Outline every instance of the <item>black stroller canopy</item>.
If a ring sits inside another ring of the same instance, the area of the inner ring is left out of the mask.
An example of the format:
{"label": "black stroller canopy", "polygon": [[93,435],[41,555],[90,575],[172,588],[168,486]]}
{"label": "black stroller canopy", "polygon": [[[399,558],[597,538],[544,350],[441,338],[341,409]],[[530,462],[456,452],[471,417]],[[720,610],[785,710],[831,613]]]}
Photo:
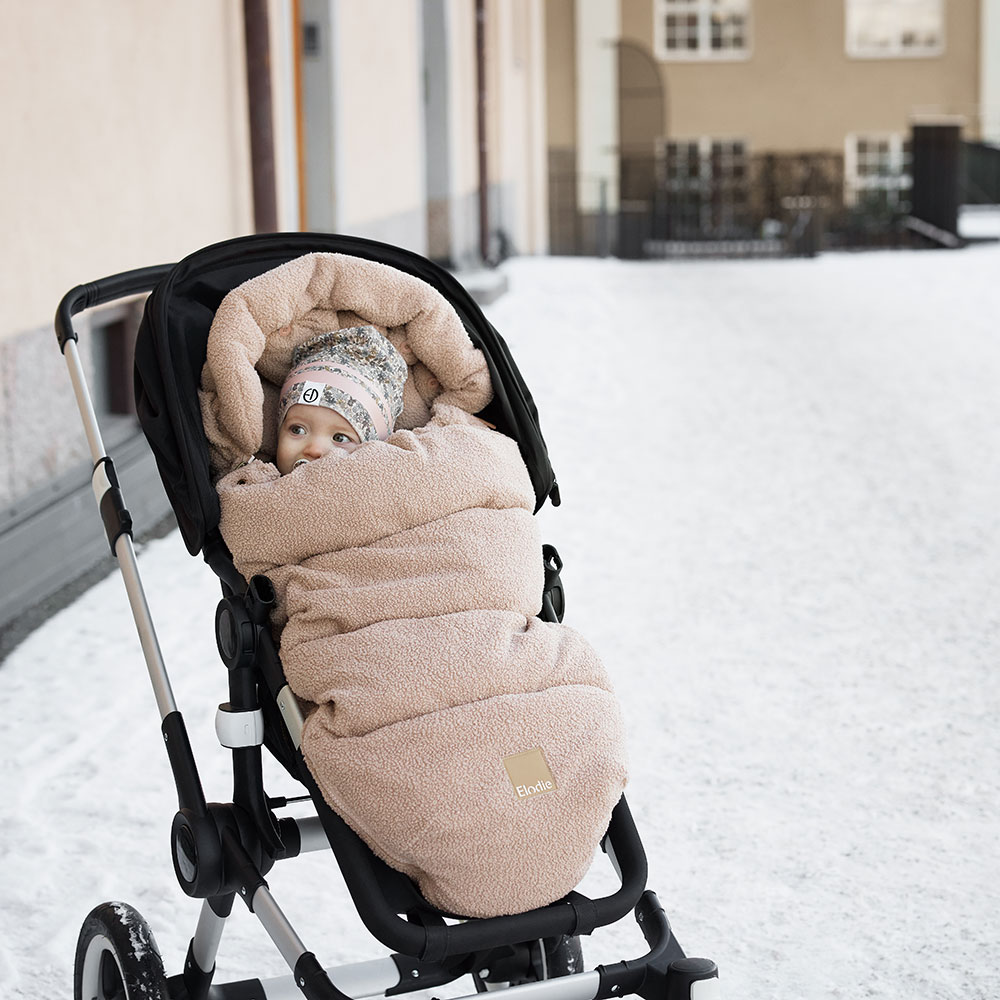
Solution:
{"label": "black stroller canopy", "polygon": [[503,340],[462,285],[449,272],[417,254],[390,245],[354,237],[317,233],[280,233],[237,238],[202,249],[180,261],[154,289],[146,304],[135,351],[135,402],[140,423],[152,450],[167,494],[189,551],[196,555],[218,528],[220,510],[210,469],[197,392],[206,355],[207,338],[216,309],[230,289],[293,258],[312,252],[342,253],[383,263],[422,279],[446,297],[458,313],[473,343],[485,353],[494,389],[494,399],[480,415],[517,442],[530,475],[536,498],[536,511],[554,490],[555,481],[531,396]]}

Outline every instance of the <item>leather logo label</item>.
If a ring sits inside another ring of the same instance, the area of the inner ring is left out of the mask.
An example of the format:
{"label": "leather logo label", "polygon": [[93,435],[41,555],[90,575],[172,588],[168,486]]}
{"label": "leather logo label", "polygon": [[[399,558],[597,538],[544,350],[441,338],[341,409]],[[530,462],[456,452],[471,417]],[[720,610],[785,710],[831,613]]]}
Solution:
{"label": "leather logo label", "polygon": [[508,756],[502,759],[517,798],[523,800],[553,790],[557,787],[554,777],[546,761],[541,748],[537,748]]}

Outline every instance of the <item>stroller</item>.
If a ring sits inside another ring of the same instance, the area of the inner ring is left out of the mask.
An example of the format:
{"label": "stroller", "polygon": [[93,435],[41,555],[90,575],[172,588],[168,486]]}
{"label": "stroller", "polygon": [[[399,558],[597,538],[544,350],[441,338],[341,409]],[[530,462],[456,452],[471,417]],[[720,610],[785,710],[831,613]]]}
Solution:
{"label": "stroller", "polygon": [[[621,883],[616,892],[594,900],[576,891],[547,906],[510,916],[464,919],[431,906],[408,877],[386,865],[326,803],[298,747],[304,716],[288,685],[268,623],[275,590],[265,576],[241,577],[219,532],[220,503],[213,482],[197,394],[213,315],[226,293],[243,282],[309,252],[339,253],[385,264],[425,281],[453,304],[474,345],[485,353],[495,398],[480,415],[517,442],[534,487],[537,511],[547,498],[558,506],[559,494],[532,399],[503,340],[455,277],[417,254],[374,241],[332,234],[286,233],[237,238],[198,251],[179,263],[130,271],[71,289],[59,305],[55,323],[94,460],[92,483],[108,540],[122,573],[161,718],[161,728],[180,803],[170,830],[174,873],[185,894],[204,901],[182,972],[168,978],[148,927],[137,911],[122,903],[101,903],[86,917],[78,940],[74,974],[75,1000],[271,1000],[302,994],[311,1000],[333,1000],[426,991],[470,974],[476,993],[503,988],[545,1000],[601,1000],[635,993],[647,1000],[710,1000],[718,995],[717,966],[710,960],[685,957],[654,892],[646,889],[646,858],[624,796],[615,808],[601,846]],[[72,316],[86,308],[150,290],[135,348],[135,406],[185,543],[192,556],[200,554],[221,581],[222,596],[215,615],[216,641],[229,681],[228,701],[219,706],[215,727],[221,744],[233,752],[234,790],[231,803],[207,802],[150,617],[131,544],[132,522],[110,457],[106,455],[77,350]],[[294,929],[268,888],[265,876],[276,861],[331,847],[363,924],[393,954],[327,970]],[[258,919],[292,971],[284,978],[216,984],[212,980],[222,931],[237,896]],[[585,970],[580,939],[624,917],[632,909],[650,950],[643,957]],[[565,606],[558,553],[545,545],[542,619],[561,622]],[[263,786],[262,745],[309,794],[296,799],[269,796]],[[316,816],[291,818],[280,814],[293,801],[310,801]]]}

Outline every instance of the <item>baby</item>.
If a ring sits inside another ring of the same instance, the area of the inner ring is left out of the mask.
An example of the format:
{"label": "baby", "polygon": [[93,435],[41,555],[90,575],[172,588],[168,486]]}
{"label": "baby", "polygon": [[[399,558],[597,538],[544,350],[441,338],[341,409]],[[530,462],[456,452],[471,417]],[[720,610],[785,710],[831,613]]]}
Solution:
{"label": "baby", "polygon": [[[381,858],[416,881],[427,900],[453,915],[486,917],[521,912],[563,897],[583,878],[626,781],[622,718],[601,662],[583,638],[564,625],[538,620],[544,579],[534,489],[517,442],[476,416],[490,399],[488,363],[452,312],[430,308],[413,319],[385,324],[403,332],[407,344],[399,350],[372,324],[310,335],[292,355],[290,372],[268,365],[280,387],[275,462],[259,443],[260,457],[233,468],[219,480],[220,529],[243,576],[266,575],[276,591],[272,623],[280,632],[280,656],[289,685],[306,709],[300,749],[323,797]],[[260,338],[239,326],[269,308],[251,294],[255,308],[219,309],[209,383],[226,396],[204,394],[213,434],[235,455],[243,453],[215,419],[223,413],[233,427],[257,428],[262,398],[253,393]],[[288,319],[281,313],[264,322],[276,356],[287,357]],[[412,408],[403,412],[403,390],[412,375]],[[311,278],[302,297],[315,306],[316,286]],[[330,314],[319,309],[310,329]]]}
{"label": "baby", "polygon": [[388,340],[373,326],[359,326],[320,334],[297,348],[292,358],[292,368],[282,387],[278,410],[278,434],[275,464],[283,476],[300,466],[323,457],[336,447],[350,453],[366,441],[387,439],[402,409],[403,388],[408,370],[404,359]]}

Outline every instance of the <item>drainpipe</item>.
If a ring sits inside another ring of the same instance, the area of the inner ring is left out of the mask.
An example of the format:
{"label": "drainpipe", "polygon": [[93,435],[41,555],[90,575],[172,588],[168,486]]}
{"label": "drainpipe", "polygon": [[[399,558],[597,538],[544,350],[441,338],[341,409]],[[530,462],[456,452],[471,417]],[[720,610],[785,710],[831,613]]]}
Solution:
{"label": "drainpipe", "polygon": [[252,176],[254,223],[256,232],[274,232],[278,229],[276,194],[272,105],[270,51],[268,25],[267,0],[243,0],[247,73],[247,85]]}
{"label": "drainpipe", "polygon": [[303,23],[301,11],[301,0],[292,0],[294,92],[295,104],[297,184],[298,194],[298,224],[300,231],[306,231],[308,227],[308,216],[305,129],[305,111],[303,87]]}
{"label": "drainpipe", "polygon": [[477,80],[477,118],[479,201],[480,255],[484,263],[489,263],[488,175],[487,164],[486,90],[485,44],[485,25],[486,19],[485,0],[476,0],[476,58]]}

